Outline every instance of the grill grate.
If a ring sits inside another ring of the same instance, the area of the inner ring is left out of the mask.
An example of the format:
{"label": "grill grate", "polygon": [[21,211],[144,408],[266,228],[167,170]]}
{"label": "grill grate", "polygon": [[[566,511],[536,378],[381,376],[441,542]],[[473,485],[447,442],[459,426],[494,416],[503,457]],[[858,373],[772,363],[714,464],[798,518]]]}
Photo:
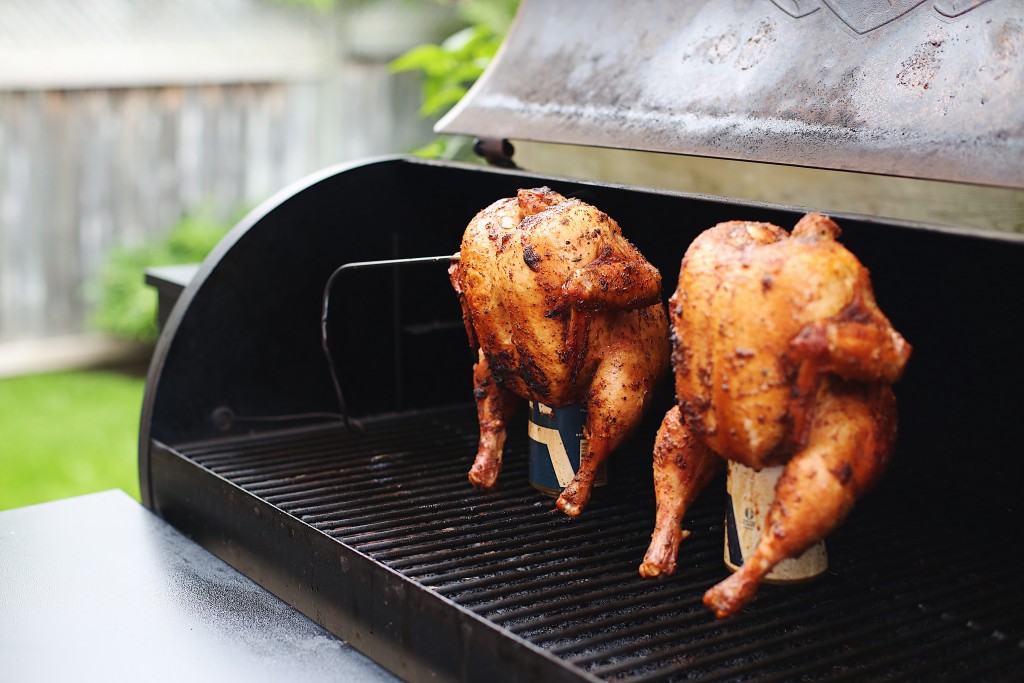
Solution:
{"label": "grill grate", "polygon": [[921,480],[925,467],[898,453],[891,473],[828,541],[830,568],[825,577],[797,587],[763,586],[756,601],[737,617],[719,622],[700,602],[704,590],[727,575],[722,560],[724,486],[720,481],[705,492],[685,521],[694,534],[683,544],[677,575],[663,581],[642,581],[636,573],[654,523],[649,443],[630,443],[614,458],[608,486],[596,492],[588,510],[575,521],[553,511],[553,502],[534,491],[527,483],[525,424],[510,429],[503,474],[495,493],[473,492],[465,478],[478,439],[474,410],[460,407],[369,419],[361,436],[333,425],[179,446],[178,453],[297,519],[500,627],[510,639],[521,639],[547,651],[586,678],[641,681],[932,680],[1024,680],[1024,582],[1016,565],[999,561],[1002,549],[990,529],[992,511],[977,503],[952,515],[937,506],[955,498],[908,483]]}

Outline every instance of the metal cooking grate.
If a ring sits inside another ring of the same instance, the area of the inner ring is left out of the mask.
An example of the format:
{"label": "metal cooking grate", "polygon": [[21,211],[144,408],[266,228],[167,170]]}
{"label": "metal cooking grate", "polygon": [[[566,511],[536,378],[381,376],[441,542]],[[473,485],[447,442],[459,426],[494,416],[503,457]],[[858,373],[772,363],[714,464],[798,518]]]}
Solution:
{"label": "metal cooking grate", "polygon": [[885,481],[828,541],[831,568],[825,577],[799,586],[763,586],[756,601],[735,619],[717,621],[700,602],[704,590],[727,575],[722,562],[723,481],[705,492],[685,522],[694,533],[683,545],[678,573],[666,581],[642,581],[636,573],[653,525],[649,444],[634,439],[613,460],[609,486],[597,492],[588,510],[575,521],[553,511],[552,502],[527,485],[525,424],[510,430],[504,471],[495,493],[473,492],[465,477],[478,441],[474,411],[461,407],[371,419],[359,437],[333,425],[178,447],[179,453],[294,517],[500,626],[512,638],[525,639],[587,675],[609,680],[787,681],[792,680],[1024,680],[1024,582],[1016,565],[1007,561],[982,501],[948,515],[941,507],[956,499],[908,482],[926,474],[900,455]]}

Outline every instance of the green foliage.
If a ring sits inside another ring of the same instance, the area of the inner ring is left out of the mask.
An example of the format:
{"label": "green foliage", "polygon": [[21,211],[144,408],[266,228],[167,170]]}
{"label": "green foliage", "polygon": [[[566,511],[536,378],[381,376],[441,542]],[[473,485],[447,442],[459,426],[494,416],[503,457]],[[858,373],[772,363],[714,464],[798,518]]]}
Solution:
{"label": "green foliage", "polygon": [[[461,18],[470,25],[449,37],[438,45],[428,44],[415,47],[393,61],[391,67],[394,72],[418,71],[423,74],[423,101],[419,112],[422,117],[438,119],[460,100],[488,66],[501,44],[518,7],[518,0],[463,0],[456,3]],[[419,156],[449,159],[469,156],[469,139],[450,136],[436,139],[415,152]]]}
{"label": "green foliage", "polygon": [[502,39],[506,34],[518,9],[519,0],[455,0],[458,10],[463,19],[472,25],[486,26]]}
{"label": "green foliage", "polygon": [[443,114],[461,98],[476,79],[481,75],[500,45],[500,40],[489,27],[481,25],[462,29],[439,45],[425,44],[412,49],[392,62],[391,67],[394,72],[417,70],[424,72],[423,99],[420,114],[424,116],[434,116]]}
{"label": "green foliage", "polygon": [[[417,46],[394,60],[391,65],[393,72],[417,71],[423,75],[421,116],[426,119],[438,120],[460,100],[488,66],[501,44],[518,8],[519,0],[404,0],[409,5],[426,2],[454,7],[464,27],[439,44],[428,44]],[[423,157],[449,159],[472,159],[470,139],[458,136],[449,136],[433,140],[413,153]],[[348,5],[373,2],[373,0],[275,0],[279,3],[311,7],[325,12]]]}
{"label": "green foliage", "polygon": [[111,371],[66,372],[0,379],[0,464],[0,510],[117,488],[139,498],[137,458],[138,424],[144,388],[144,378]]}
{"label": "green foliage", "polygon": [[322,13],[328,13],[334,10],[338,3],[337,0],[276,0],[276,2],[287,5],[293,5],[303,7],[310,7]]}
{"label": "green foliage", "polygon": [[92,322],[96,328],[120,338],[151,343],[157,336],[156,318],[157,304],[157,292],[145,283],[145,269],[153,266],[196,263],[201,262],[226,233],[230,226],[214,218],[210,211],[204,210],[184,217],[168,231],[166,237],[131,248],[114,248],[91,286],[91,293],[96,302]]}

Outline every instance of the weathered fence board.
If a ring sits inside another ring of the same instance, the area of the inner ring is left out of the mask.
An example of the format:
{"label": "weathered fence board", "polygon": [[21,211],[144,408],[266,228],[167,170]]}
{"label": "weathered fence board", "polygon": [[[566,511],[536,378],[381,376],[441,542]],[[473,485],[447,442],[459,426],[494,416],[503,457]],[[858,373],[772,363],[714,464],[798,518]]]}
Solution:
{"label": "weathered fence board", "polygon": [[406,151],[429,136],[429,125],[416,119],[417,82],[411,77],[390,75],[385,63],[346,63],[318,78],[281,83],[252,83],[0,92],[0,343],[76,334],[87,330],[89,303],[84,289],[113,245],[134,245],[163,232],[186,212],[207,204],[227,220],[241,207],[252,206],[293,181],[328,164],[364,156]]}

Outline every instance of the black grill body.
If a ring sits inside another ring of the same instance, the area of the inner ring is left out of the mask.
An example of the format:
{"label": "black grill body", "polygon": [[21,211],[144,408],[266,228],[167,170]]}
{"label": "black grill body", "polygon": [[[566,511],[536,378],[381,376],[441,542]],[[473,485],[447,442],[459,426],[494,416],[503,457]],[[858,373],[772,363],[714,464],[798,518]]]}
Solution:
{"label": "black grill body", "polygon": [[207,260],[174,307],[156,351],[148,380],[140,440],[140,469],[145,503],[194,539],[387,667],[409,680],[1021,680],[1024,676],[1024,580],[1016,564],[1021,496],[1021,315],[1024,305],[1024,240],[1013,236],[988,236],[860,216],[836,215],[846,244],[870,270],[879,304],[915,350],[899,385],[900,435],[889,473],[827,542],[831,569],[819,580],[796,586],[766,586],[740,616],[719,621],[699,602],[704,590],[727,575],[722,561],[724,481],[713,484],[690,513],[678,573],[665,581],[642,581],[636,573],[654,523],[650,455],[657,423],[673,397],[666,386],[645,424],[611,461],[610,482],[575,521],[552,511],[552,502],[527,485],[525,420],[511,429],[504,472],[495,491],[481,495],[465,480],[477,441],[469,352],[458,305],[442,264],[354,272],[336,284],[328,324],[330,349],[356,429],[315,415],[339,410],[320,340],[321,295],[329,275],[342,263],[452,253],[474,212],[520,188],[547,185],[608,212],[661,271],[669,295],[687,244],[703,230],[723,220],[763,220],[792,228],[803,209],[536,176],[525,173],[396,158],[330,169],[277,195],[241,223]]}

